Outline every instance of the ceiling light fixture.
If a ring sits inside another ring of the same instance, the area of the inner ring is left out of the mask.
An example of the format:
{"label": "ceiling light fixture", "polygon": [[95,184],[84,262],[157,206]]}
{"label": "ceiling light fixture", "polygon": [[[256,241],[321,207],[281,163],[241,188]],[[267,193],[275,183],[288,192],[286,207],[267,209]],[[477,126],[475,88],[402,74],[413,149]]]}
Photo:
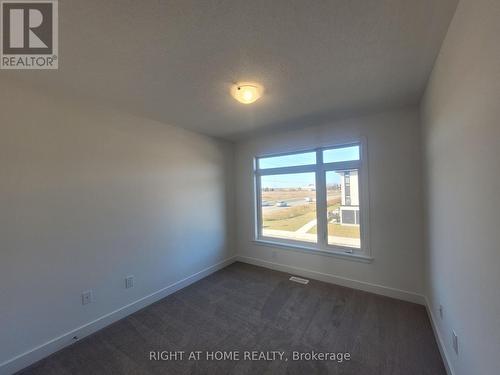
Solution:
{"label": "ceiling light fixture", "polygon": [[249,104],[253,103],[259,99],[262,95],[263,91],[263,87],[261,85],[254,83],[250,83],[246,82],[244,83],[238,83],[232,86],[231,91],[231,95],[237,100],[241,103],[245,104]]}

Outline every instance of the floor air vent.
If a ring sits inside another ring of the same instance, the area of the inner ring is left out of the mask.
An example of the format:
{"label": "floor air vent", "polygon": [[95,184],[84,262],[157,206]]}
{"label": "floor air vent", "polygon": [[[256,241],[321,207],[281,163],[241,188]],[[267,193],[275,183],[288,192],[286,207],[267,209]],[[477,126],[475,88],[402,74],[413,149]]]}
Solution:
{"label": "floor air vent", "polygon": [[296,282],[302,284],[308,284],[309,282],[309,280],[298,277],[293,276],[288,279],[291,281]]}

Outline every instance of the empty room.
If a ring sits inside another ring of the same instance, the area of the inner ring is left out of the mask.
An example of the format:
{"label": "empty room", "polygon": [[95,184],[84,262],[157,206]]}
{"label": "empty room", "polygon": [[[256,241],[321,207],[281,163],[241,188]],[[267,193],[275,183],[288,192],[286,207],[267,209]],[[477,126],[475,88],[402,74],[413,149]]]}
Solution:
{"label": "empty room", "polygon": [[365,375],[499,375],[500,326],[500,0],[0,0],[0,375],[173,375],[316,374]]}

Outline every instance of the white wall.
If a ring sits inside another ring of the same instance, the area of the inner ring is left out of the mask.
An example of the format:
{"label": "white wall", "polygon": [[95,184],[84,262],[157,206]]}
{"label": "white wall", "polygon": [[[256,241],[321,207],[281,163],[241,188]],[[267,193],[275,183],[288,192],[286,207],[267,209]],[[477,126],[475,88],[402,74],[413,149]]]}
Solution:
{"label": "white wall", "polygon": [[[0,364],[56,337],[232,256],[231,236],[232,224],[232,169],[233,149],[230,144],[174,127],[92,106],[62,99],[51,98],[3,81],[0,91]],[[85,306],[81,305],[81,291],[93,288],[95,302]],[[133,274],[137,283],[133,289],[124,289],[124,277]]]}
{"label": "white wall", "polygon": [[[423,112],[426,180],[428,249],[427,264],[427,292],[440,335],[445,345],[446,354],[456,375],[488,375],[498,373],[500,342],[500,150],[500,3],[496,0],[461,0],[448,32],[428,86],[422,108]],[[459,336],[459,356],[455,355],[451,345],[451,332],[453,328]],[[444,320],[439,319],[439,303],[444,306]]]}
{"label": "white wall", "polygon": [[[236,145],[236,170],[237,246],[239,255],[263,261],[313,271],[307,275],[324,277],[318,273],[337,276],[328,280],[364,288],[365,284],[351,283],[345,278],[409,292],[392,294],[398,297],[419,300],[417,295],[423,292],[423,275],[421,176],[421,165],[419,117],[417,108],[410,108],[317,126],[310,126],[303,130],[283,131],[245,140]],[[264,246],[253,242],[254,232],[253,157],[260,154],[277,153],[334,144],[364,136],[367,141],[370,202],[370,244],[374,261],[369,264],[326,256]],[[378,292],[391,292],[384,288],[368,289]]]}

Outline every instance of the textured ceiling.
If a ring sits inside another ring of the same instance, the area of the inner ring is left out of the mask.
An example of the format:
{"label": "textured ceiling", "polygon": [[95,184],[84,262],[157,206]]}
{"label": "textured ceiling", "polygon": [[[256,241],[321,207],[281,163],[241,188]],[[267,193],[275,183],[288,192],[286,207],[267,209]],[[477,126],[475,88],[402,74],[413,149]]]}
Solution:
{"label": "textured ceiling", "polygon": [[[416,103],[421,96],[456,5],[456,0],[329,0],[274,1],[206,0],[195,1],[125,0],[59,0],[60,40],[59,71],[1,71],[0,75],[36,86],[81,98],[88,97],[114,107],[166,123],[225,138],[236,139],[256,130],[287,126],[307,126],[317,121],[364,111]],[[240,105],[229,96],[230,83],[240,81],[259,81],[267,89],[262,99],[251,106]]]}

